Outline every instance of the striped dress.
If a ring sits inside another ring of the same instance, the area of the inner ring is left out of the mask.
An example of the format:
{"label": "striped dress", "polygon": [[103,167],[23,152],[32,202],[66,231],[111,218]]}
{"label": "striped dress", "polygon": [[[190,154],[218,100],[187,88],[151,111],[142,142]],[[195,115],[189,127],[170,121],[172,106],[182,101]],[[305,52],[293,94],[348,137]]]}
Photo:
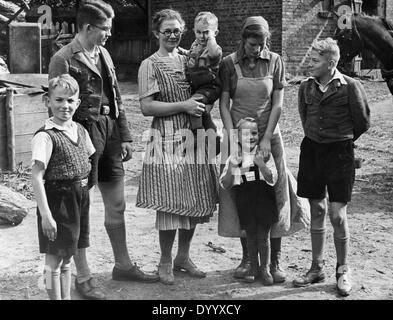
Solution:
{"label": "striped dress", "polygon": [[[216,209],[218,198],[218,173],[215,164],[209,164],[207,152],[202,153],[202,161],[196,162],[186,156],[184,150],[191,132],[190,117],[187,113],[179,113],[174,115],[161,117],[154,117],[151,126],[150,138],[147,145],[137,197],[136,206],[157,210],[156,228],[160,230],[187,229],[194,228],[197,223],[206,222]],[[176,102],[188,100],[191,95],[190,87],[185,77],[186,57],[180,55],[178,62],[169,57],[162,57],[157,52],[142,62],[138,76],[140,99],[154,94],[156,100],[166,102]]]}

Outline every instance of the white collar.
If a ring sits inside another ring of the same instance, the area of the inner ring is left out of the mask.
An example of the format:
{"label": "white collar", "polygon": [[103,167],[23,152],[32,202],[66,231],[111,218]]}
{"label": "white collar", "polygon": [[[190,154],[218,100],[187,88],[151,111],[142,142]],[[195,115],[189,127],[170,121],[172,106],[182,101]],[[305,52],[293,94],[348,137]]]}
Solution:
{"label": "white collar", "polygon": [[44,129],[47,130],[49,130],[55,128],[61,131],[64,131],[75,130],[76,126],[76,123],[73,121],[72,120],[71,125],[72,126],[68,127],[61,126],[53,122],[53,116],[45,121],[45,125]]}
{"label": "white collar", "polygon": [[327,87],[332,81],[336,79],[340,81],[342,85],[343,84],[347,84],[347,82],[343,76],[343,74],[337,69],[336,68],[333,76],[325,86],[321,86],[323,85],[314,77],[310,77],[306,80],[312,79],[321,87]]}

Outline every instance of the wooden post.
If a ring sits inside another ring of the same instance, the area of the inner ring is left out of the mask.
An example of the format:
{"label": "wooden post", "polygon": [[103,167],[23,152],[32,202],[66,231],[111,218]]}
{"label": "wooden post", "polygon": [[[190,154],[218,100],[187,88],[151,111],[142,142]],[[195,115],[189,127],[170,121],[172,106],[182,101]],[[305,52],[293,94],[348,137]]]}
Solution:
{"label": "wooden post", "polygon": [[8,169],[13,172],[16,171],[15,151],[15,147],[14,124],[14,114],[13,101],[14,97],[13,88],[7,88],[6,95],[6,102],[5,109],[7,133],[7,151],[8,165]]}

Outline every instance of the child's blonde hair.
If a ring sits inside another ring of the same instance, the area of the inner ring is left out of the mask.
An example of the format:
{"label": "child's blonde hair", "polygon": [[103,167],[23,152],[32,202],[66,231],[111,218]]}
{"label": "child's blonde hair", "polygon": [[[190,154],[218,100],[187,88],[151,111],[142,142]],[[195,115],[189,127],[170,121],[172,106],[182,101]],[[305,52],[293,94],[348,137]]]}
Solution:
{"label": "child's blonde hair", "polygon": [[211,12],[207,11],[202,11],[204,12],[199,12],[194,21],[194,25],[200,22],[215,26],[217,29],[218,27],[218,19],[216,15]]}
{"label": "child's blonde hair", "polygon": [[63,74],[61,75],[53,78],[49,80],[49,83],[48,96],[50,96],[54,89],[58,87],[59,87],[67,91],[72,95],[78,94],[79,92],[79,86],[77,81],[73,77],[68,74]]}
{"label": "child's blonde hair", "polygon": [[340,58],[340,50],[336,40],[334,40],[330,37],[327,38],[322,40],[315,40],[312,44],[312,49],[316,51],[322,56],[328,56],[329,59],[335,61],[337,64]]}
{"label": "child's blonde hair", "polygon": [[246,117],[241,119],[236,123],[236,124],[235,128],[238,129],[244,124],[247,123],[255,123],[255,124],[257,123],[256,119],[255,119],[251,117]]}

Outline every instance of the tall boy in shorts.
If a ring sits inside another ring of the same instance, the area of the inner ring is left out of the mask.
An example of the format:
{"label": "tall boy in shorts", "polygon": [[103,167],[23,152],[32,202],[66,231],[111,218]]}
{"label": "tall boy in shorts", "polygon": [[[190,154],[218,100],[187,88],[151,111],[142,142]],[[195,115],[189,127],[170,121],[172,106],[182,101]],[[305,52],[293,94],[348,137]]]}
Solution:
{"label": "tall boy in shorts", "polygon": [[358,81],[340,73],[336,68],[340,57],[340,52],[336,42],[330,38],[313,42],[310,64],[311,77],[301,83],[298,94],[299,102],[298,106],[301,120],[305,135],[301,145],[298,179],[298,196],[308,198],[311,206],[311,227],[312,265],[309,271],[303,276],[293,281],[294,286],[302,287],[325,280],[324,264],[324,252],[326,233],[326,215],[327,211],[326,194],[327,189],[330,204],[329,217],[334,230],[334,241],[337,259],[336,270],[337,290],[340,295],[347,296],[351,290],[347,260],[349,241],[349,231],[347,219],[347,204],[351,199],[352,190],[355,176],[354,151],[354,143],[370,126],[369,109],[365,92],[362,84]]}

